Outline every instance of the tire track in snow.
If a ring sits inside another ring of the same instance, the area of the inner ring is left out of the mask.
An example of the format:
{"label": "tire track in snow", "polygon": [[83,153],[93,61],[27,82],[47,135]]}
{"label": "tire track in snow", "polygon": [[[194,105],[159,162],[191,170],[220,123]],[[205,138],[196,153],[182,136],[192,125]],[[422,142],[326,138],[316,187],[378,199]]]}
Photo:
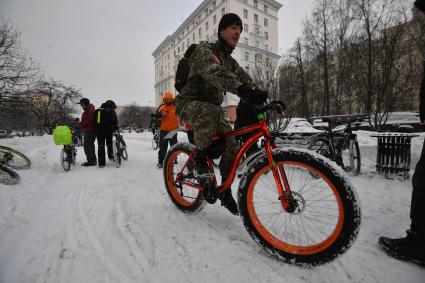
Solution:
{"label": "tire track in snow", "polygon": [[[147,271],[151,269],[156,266],[154,242],[152,237],[149,235],[147,235],[147,240],[140,239],[134,234],[140,235],[144,233],[135,227],[131,227],[127,220],[129,217],[123,209],[122,203],[116,204],[115,212],[114,221],[122,237],[125,241],[129,249],[128,252],[133,261],[133,265],[137,268],[131,270],[138,270],[138,277],[145,280],[139,280],[137,281],[144,282],[148,281],[152,278],[143,278]],[[149,243],[148,245],[144,245],[145,241]],[[150,250],[149,247],[153,247]]]}
{"label": "tire track in snow", "polygon": [[84,193],[84,189],[81,189],[78,204],[80,217],[84,226],[85,230],[87,231],[89,240],[94,248],[95,252],[98,257],[100,261],[105,267],[112,277],[113,277],[119,282],[130,282],[134,281],[130,278],[111,261],[109,259],[102,245],[91,224],[85,211],[83,201]]}

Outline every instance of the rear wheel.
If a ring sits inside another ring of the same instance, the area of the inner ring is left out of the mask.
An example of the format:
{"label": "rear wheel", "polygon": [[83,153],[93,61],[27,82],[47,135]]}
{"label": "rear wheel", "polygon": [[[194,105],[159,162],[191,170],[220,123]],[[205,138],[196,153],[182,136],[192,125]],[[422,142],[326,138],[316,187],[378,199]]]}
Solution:
{"label": "rear wheel", "polygon": [[[189,183],[199,187],[198,181],[194,178],[192,168],[193,170],[193,162],[187,162],[192,151],[195,150],[195,146],[189,143],[178,143],[169,151],[165,159],[163,172],[166,189],[173,203],[182,211],[191,213],[199,211],[203,208],[205,203],[202,198],[202,193],[199,189],[192,187]],[[181,171],[183,175],[177,181],[177,176]],[[183,166],[186,166],[182,172]],[[185,184],[181,183],[185,181]]]}
{"label": "rear wheel", "polygon": [[305,152],[299,152],[291,150],[276,150],[273,156],[278,165],[283,166],[286,173],[293,197],[297,205],[295,212],[288,212],[283,209],[271,170],[267,158],[260,158],[256,160],[241,181],[238,193],[240,213],[247,231],[255,241],[269,253],[286,262],[301,265],[319,265],[331,261],[343,253],[355,242],[360,226],[360,210],[353,190],[343,177],[323,159]]}
{"label": "rear wheel", "polygon": [[60,159],[61,165],[64,171],[66,172],[70,170],[70,168],[72,161],[69,157],[66,149],[64,148],[62,148],[60,156]]}
{"label": "rear wheel", "polygon": [[20,175],[11,169],[4,166],[0,164],[0,183],[7,185],[13,185],[19,183],[20,179]]}
{"label": "rear wheel", "polygon": [[29,158],[22,153],[18,151],[8,147],[0,146],[0,163],[14,169],[27,169],[31,167],[31,163]]}
{"label": "rear wheel", "polygon": [[356,175],[360,174],[361,168],[361,158],[359,146],[357,139],[350,139],[350,164],[353,174]]}

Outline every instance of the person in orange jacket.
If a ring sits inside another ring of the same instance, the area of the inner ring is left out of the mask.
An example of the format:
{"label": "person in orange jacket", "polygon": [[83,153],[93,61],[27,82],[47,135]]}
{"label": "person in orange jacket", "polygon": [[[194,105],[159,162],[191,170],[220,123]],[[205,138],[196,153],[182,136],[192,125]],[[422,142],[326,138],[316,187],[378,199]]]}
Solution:
{"label": "person in orange jacket", "polygon": [[179,126],[179,122],[177,117],[175,108],[174,103],[174,97],[172,93],[166,92],[163,97],[162,104],[158,109],[156,113],[157,116],[160,120],[160,137],[158,157],[158,162],[157,167],[162,169],[164,159],[168,149],[168,144],[170,144],[170,147],[177,143],[177,132],[173,137],[169,139],[164,139],[170,131],[176,130]]}

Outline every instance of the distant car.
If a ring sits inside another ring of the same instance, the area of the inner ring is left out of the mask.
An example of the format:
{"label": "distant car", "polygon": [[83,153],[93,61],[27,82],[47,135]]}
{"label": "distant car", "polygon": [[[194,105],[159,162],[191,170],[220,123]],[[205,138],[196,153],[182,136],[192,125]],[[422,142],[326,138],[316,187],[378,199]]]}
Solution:
{"label": "distant car", "polygon": [[16,131],[12,131],[6,136],[9,138],[18,137],[22,137],[22,133]]}
{"label": "distant car", "polygon": [[[422,124],[421,126],[420,121],[419,113],[415,112],[392,112],[389,117],[385,124],[381,126],[381,131],[394,132],[410,133],[415,132],[423,132]],[[356,127],[357,129],[368,130],[372,130],[368,119],[365,119],[360,126]],[[371,124],[374,125],[374,118],[371,114]]]}
{"label": "distant car", "polygon": [[0,130],[0,138],[6,138],[8,136],[8,132],[5,130]]}

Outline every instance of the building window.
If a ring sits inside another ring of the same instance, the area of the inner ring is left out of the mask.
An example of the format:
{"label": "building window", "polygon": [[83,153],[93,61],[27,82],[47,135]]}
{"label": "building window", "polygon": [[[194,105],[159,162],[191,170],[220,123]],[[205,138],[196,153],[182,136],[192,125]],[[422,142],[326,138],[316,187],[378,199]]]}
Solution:
{"label": "building window", "polygon": [[193,33],[192,36],[192,41],[195,42],[195,37],[196,39],[195,34],[196,33]]}
{"label": "building window", "polygon": [[264,18],[264,26],[267,27],[268,25],[268,19],[266,18]]}
{"label": "building window", "polygon": [[242,0],[243,3],[247,3],[247,0]]}
{"label": "building window", "polygon": [[254,14],[254,22],[257,23],[258,23],[258,15],[256,14]]}
{"label": "building window", "polygon": [[250,32],[249,31],[248,24],[243,24],[243,28],[246,33]]}
{"label": "building window", "polygon": [[198,33],[201,40],[202,33],[202,29],[200,28],[199,27],[198,32]]}
{"label": "building window", "polygon": [[213,5],[212,3],[213,7],[214,10],[216,7],[216,1],[213,1]]}
{"label": "building window", "polygon": [[268,32],[264,32],[265,38],[266,40],[270,39],[268,37]]}
{"label": "building window", "polygon": [[247,66],[245,68],[246,72],[249,72],[250,68],[251,67]]}
{"label": "building window", "polygon": [[268,13],[268,6],[266,5],[264,5],[264,12],[267,13]]}
{"label": "building window", "polygon": [[258,1],[256,0],[254,0],[254,8],[258,8]]}
{"label": "building window", "polygon": [[189,46],[190,42],[190,38],[187,38],[187,46]]}
{"label": "building window", "polygon": [[214,15],[213,18],[213,24],[216,24],[216,15]]}
{"label": "building window", "polygon": [[248,10],[247,9],[243,9],[243,14],[244,18],[248,18]]}
{"label": "building window", "polygon": [[259,32],[259,28],[257,27],[255,27],[255,34],[257,34],[258,36]]}
{"label": "building window", "polygon": [[259,41],[257,39],[255,42],[255,47],[259,48]]}
{"label": "building window", "polygon": [[246,51],[245,54],[245,61],[249,61],[249,52]]}
{"label": "building window", "polygon": [[249,41],[247,37],[244,37],[244,43],[248,45],[249,43]]}
{"label": "building window", "polygon": [[[221,10],[222,17],[225,13],[225,9],[224,6]],[[223,1],[222,0],[222,2],[223,2]]]}
{"label": "building window", "polygon": [[209,27],[209,25],[207,21],[205,24],[206,31],[208,31]]}

